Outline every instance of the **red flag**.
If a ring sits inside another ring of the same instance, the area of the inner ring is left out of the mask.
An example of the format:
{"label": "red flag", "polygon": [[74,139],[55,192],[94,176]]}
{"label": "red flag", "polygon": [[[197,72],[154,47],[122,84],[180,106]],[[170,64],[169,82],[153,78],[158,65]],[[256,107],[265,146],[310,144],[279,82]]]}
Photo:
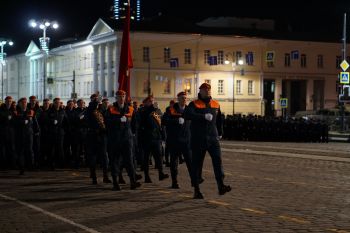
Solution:
{"label": "red flag", "polygon": [[119,85],[119,89],[117,90],[122,90],[126,92],[127,92],[127,100],[130,100],[130,70],[133,66],[132,56],[131,51],[130,42],[130,38],[129,34],[130,30],[130,2],[127,6],[126,13],[126,18],[125,18],[123,34],[121,46],[120,60],[119,73],[118,81]]}

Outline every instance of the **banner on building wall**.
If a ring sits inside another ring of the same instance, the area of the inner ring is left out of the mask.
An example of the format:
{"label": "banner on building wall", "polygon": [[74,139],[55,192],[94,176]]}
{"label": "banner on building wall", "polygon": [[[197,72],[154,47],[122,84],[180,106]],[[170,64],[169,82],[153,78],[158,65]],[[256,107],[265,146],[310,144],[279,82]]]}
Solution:
{"label": "banner on building wall", "polygon": [[266,62],[274,62],[275,56],[275,51],[267,51],[266,54]]}
{"label": "banner on building wall", "polygon": [[253,65],[254,61],[254,59],[253,52],[248,52],[246,55],[246,64],[249,65]]}
{"label": "banner on building wall", "polygon": [[291,51],[291,58],[292,60],[296,60],[299,59],[299,51],[298,50],[295,50]]}
{"label": "banner on building wall", "polygon": [[218,61],[217,56],[210,56],[209,55],[208,60],[209,65],[218,65]]}
{"label": "banner on building wall", "polygon": [[177,58],[171,58],[169,63],[171,68],[175,68],[179,67],[179,59]]}

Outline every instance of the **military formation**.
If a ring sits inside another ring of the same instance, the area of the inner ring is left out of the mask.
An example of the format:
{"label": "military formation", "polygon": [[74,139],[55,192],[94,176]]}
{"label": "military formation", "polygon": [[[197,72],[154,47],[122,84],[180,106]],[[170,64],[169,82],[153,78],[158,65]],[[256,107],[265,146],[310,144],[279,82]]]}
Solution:
{"label": "military formation", "polygon": [[153,96],[146,97],[139,107],[137,102],[127,101],[127,93],[121,90],[117,91],[115,102],[110,104],[108,98],[102,98],[97,94],[92,94],[87,108],[84,99],[74,100],[68,100],[65,107],[60,98],[55,98],[52,103],[49,99],[44,99],[41,107],[35,96],[27,98],[20,98],[16,103],[11,96],[7,96],[4,103],[0,107],[0,133],[2,137],[0,144],[0,165],[2,169],[18,169],[20,175],[24,175],[26,171],[36,169],[79,168],[83,166],[89,168],[91,181],[94,186],[98,183],[97,172],[98,165],[102,167],[104,183],[112,183],[112,190],[119,191],[125,182],[122,175],[124,167],[129,177],[130,189],[136,189],[141,186],[142,175],[137,173],[137,168],[144,172],[144,183],[153,183],[149,170],[153,160],[158,171],[158,181],[168,180],[169,175],[164,172],[164,163],[170,166],[171,178],[171,188],[179,189],[178,176],[178,166],[183,160],[186,165],[189,179],[194,189],[194,199],[203,199],[203,195],[200,190],[200,184],[203,183],[202,170],[205,155],[207,151],[211,157],[219,194],[223,195],[231,190],[230,186],[224,184],[224,175],[219,141],[223,135],[223,119],[220,109],[219,103],[211,98],[210,93],[211,85],[204,83],[199,88],[198,98],[187,105],[187,97],[185,92],[177,93],[178,101],[171,104],[164,113],[159,109]]}
{"label": "military formation", "polygon": [[224,138],[230,140],[255,141],[264,141],[287,142],[303,142],[326,143],[328,142],[328,137],[329,127],[324,121],[311,119],[299,118],[267,117],[248,115],[249,116],[241,115],[228,115],[225,120],[224,127]]}

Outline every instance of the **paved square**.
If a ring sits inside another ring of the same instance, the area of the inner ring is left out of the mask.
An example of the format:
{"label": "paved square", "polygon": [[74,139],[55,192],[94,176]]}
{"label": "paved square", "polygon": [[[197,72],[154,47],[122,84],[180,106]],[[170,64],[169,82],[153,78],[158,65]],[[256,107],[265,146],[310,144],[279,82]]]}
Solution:
{"label": "paved square", "polygon": [[111,184],[103,184],[101,170],[98,186],[90,185],[87,169],[74,170],[38,171],[29,172],[24,176],[19,176],[16,171],[0,171],[0,233],[25,232],[43,232],[47,233],[78,232],[199,232],[332,232],[345,233],[350,232],[350,145],[343,143],[318,144],[231,142],[222,142],[225,174],[225,183],[230,184],[234,190],[223,196],[218,196],[210,158],[206,157],[204,172],[205,181],[201,186],[205,200],[193,200],[188,175],[184,164],[180,166],[179,190],[170,189],[171,180],[157,181],[156,170],[150,169],[154,184],[143,184],[139,190],[129,190],[128,185],[122,186],[122,192],[113,192]]}

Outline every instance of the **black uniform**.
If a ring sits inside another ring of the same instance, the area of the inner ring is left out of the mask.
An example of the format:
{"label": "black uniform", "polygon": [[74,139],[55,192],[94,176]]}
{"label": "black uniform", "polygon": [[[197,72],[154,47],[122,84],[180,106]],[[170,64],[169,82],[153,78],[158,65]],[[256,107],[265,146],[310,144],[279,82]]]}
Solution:
{"label": "black uniform", "polygon": [[74,167],[74,162],[76,162],[73,158],[73,151],[76,152],[76,148],[74,136],[74,130],[76,126],[74,125],[75,115],[75,110],[73,107],[72,109],[66,108],[65,111],[67,118],[68,125],[65,131],[64,142],[64,153],[66,161],[66,162]]}
{"label": "black uniform", "polygon": [[[191,135],[192,157],[192,183],[195,189],[195,198],[203,198],[203,197],[199,190],[199,186],[205,154],[208,150],[212,160],[216,180],[220,195],[226,192],[232,189],[228,186],[224,185],[223,181],[224,177],[224,173],[222,165],[220,144],[219,143],[219,139],[222,134],[222,120],[220,106],[217,102],[211,99],[211,97],[207,98],[202,98],[198,94],[198,99],[190,103],[186,112],[186,118],[191,121]],[[206,119],[205,114],[210,114],[213,116],[211,120]]]}
{"label": "black uniform", "polygon": [[49,165],[53,168],[57,165],[58,165],[63,168],[65,159],[64,158],[63,144],[64,140],[64,132],[67,127],[67,118],[64,110],[60,108],[57,110],[53,107],[51,107],[48,113],[49,123],[49,132],[48,130],[49,137],[49,147],[50,151],[48,157]]}
{"label": "black uniform", "polygon": [[169,148],[170,156],[170,163],[172,182],[172,188],[178,188],[178,184],[177,180],[178,170],[179,156],[183,155],[185,160],[190,177],[191,177],[191,167],[192,157],[190,145],[190,121],[185,119],[185,113],[187,106],[182,109],[177,102],[174,106],[167,109],[166,118],[164,119],[167,131],[167,147]]}
{"label": "black uniform", "polygon": [[[41,146],[40,141],[41,143],[40,137],[40,133],[38,132],[33,135],[33,143],[34,161],[34,166],[37,167],[38,167],[41,160],[42,160],[41,156]],[[42,111],[37,102],[33,107],[30,103],[28,103],[27,108],[33,110],[37,120],[39,118]]]}
{"label": "black uniform", "polygon": [[93,184],[97,184],[96,165],[98,160],[102,162],[103,172],[103,181],[106,183],[110,183],[108,176],[108,161],[105,144],[106,127],[102,113],[97,109],[98,105],[97,101],[90,102],[85,114],[88,127],[87,136],[87,140],[86,151],[89,165],[90,169],[90,176],[92,179]]}
{"label": "black uniform", "polygon": [[106,121],[107,128],[108,148],[108,153],[111,159],[111,171],[113,182],[114,190],[121,190],[117,181],[117,177],[120,173],[120,169],[122,162],[127,171],[128,175],[130,179],[130,188],[134,189],[140,185],[136,180],[135,174],[136,174],[133,162],[133,158],[132,151],[133,144],[132,121],[134,120],[133,107],[129,106],[126,104],[122,107],[115,103],[109,107],[105,117]]}
{"label": "black uniform", "polygon": [[2,104],[0,107],[0,139],[1,137],[0,144],[0,160],[1,166],[5,167],[14,168],[16,164],[16,160],[17,158],[15,148],[15,137],[14,120],[15,108],[13,107],[7,108],[6,104]]}
{"label": "black uniform", "polygon": [[25,167],[32,168],[34,164],[33,141],[33,135],[40,132],[38,123],[34,111],[28,108],[23,112],[18,106],[15,113],[14,121],[15,125],[15,131],[16,145],[20,174],[23,174]]}
{"label": "black uniform", "polygon": [[51,109],[45,109],[47,110],[42,109],[41,113],[38,119],[38,121],[40,128],[40,133],[41,143],[40,141],[41,150],[40,155],[41,153],[41,158],[39,162],[40,165],[47,165],[48,159],[50,156],[51,151],[50,150],[49,130],[50,125],[49,114],[49,110]]}
{"label": "black uniform", "polygon": [[143,107],[140,113],[140,118],[139,127],[143,145],[144,157],[143,162],[143,166],[145,177],[145,182],[150,183],[152,182],[149,175],[149,160],[151,152],[154,157],[159,174],[159,180],[164,180],[162,179],[168,178],[168,175],[163,173],[163,170],[161,158],[161,144],[164,139],[164,134],[161,127],[161,118],[162,116],[160,110],[156,108],[152,105],[153,106]]}
{"label": "black uniform", "polygon": [[75,111],[74,122],[72,128],[73,133],[74,137],[73,158],[76,169],[80,166],[82,156],[87,162],[86,153],[86,145],[87,127],[88,129],[87,123],[85,117],[85,108],[76,108]]}

